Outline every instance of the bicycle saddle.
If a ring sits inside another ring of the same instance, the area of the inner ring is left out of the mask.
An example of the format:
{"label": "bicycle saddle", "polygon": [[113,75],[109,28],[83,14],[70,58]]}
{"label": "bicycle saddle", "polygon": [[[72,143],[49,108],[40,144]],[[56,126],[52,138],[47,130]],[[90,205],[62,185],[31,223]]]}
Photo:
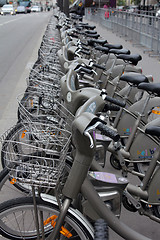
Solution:
{"label": "bicycle saddle", "polygon": [[98,50],[99,50],[105,53],[106,54],[108,54],[109,50],[107,47],[100,46],[96,46],[95,49]]}
{"label": "bicycle saddle", "polygon": [[85,27],[90,26],[88,23],[80,22],[79,25]]}
{"label": "bicycle saddle", "polygon": [[81,26],[76,26],[76,30],[81,31],[83,30],[83,27]]}
{"label": "bicycle saddle", "polygon": [[94,30],[96,27],[97,26],[85,25],[85,28],[88,29]]}
{"label": "bicycle saddle", "polygon": [[80,52],[89,56],[90,54],[90,52],[84,49],[80,49]]}
{"label": "bicycle saddle", "polygon": [[85,33],[86,36],[92,38],[98,39],[100,36],[99,34],[89,34]]}
{"label": "bicycle saddle", "polygon": [[108,40],[96,39],[89,39],[88,41],[88,45],[93,46],[94,44],[98,44],[103,45],[108,42],[106,41]]}
{"label": "bicycle saddle", "polygon": [[82,18],[82,16],[78,15],[72,15],[71,18],[73,19],[77,19],[81,20]]}
{"label": "bicycle saddle", "polygon": [[122,54],[120,55],[124,54],[122,55],[126,54],[124,55],[129,54],[130,54],[130,50],[126,49],[109,49],[109,53],[113,53],[114,54],[119,55]]}
{"label": "bicycle saddle", "polygon": [[149,92],[153,93],[159,97],[160,97],[160,83],[141,83],[138,87],[138,88],[146,91]]}
{"label": "bicycle saddle", "polygon": [[137,54],[129,55],[124,54],[120,54],[116,57],[125,61],[127,61],[136,66],[141,59],[142,61],[142,59],[141,55]]}
{"label": "bicycle saddle", "polygon": [[123,74],[120,78],[121,81],[126,81],[124,82],[132,83],[132,84],[137,86],[141,83],[147,82],[148,84],[148,78],[144,75],[137,73],[126,73],[128,74]]}
{"label": "bicycle saddle", "polygon": [[85,33],[88,34],[97,34],[97,31],[91,30],[85,30]]}
{"label": "bicycle saddle", "polygon": [[111,44],[107,43],[103,46],[108,48],[111,49],[122,49],[124,47],[120,44]]}
{"label": "bicycle saddle", "polygon": [[154,125],[146,127],[145,132],[147,134],[153,135],[159,137],[160,137],[160,127],[158,126],[152,126]]}
{"label": "bicycle saddle", "polygon": [[90,51],[90,49],[82,44],[80,44],[80,46],[83,50]]}

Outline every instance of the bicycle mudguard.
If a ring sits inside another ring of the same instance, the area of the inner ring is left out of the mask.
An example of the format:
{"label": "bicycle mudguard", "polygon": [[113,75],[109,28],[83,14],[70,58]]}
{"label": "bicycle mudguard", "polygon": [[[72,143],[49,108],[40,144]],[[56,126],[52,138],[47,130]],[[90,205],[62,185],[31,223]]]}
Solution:
{"label": "bicycle mudguard", "polygon": [[[76,218],[84,224],[84,222],[88,231],[93,237],[94,239],[94,231],[93,227],[89,222],[83,215],[80,211],[71,207],[69,207],[68,212],[70,213]],[[56,197],[54,196],[52,196],[48,194],[42,194],[40,195],[42,199],[42,200],[48,202],[52,204],[54,204],[58,206],[58,202],[56,201]]]}

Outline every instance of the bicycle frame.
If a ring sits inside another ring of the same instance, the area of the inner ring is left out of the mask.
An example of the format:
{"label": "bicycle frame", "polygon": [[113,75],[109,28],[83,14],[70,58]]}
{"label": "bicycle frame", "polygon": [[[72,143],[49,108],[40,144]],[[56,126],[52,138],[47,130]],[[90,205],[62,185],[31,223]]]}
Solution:
{"label": "bicycle frame", "polygon": [[[85,179],[85,180],[82,186],[81,191],[82,193],[86,198],[88,200],[92,207],[92,209],[96,209],[96,213],[102,218],[105,219],[110,227],[121,236],[129,240],[138,240],[136,239],[143,240],[148,240],[150,239],[144,236],[143,236],[130,228],[121,222],[120,221],[111,211],[102,200],[99,196],[95,190],[93,186],[88,179]],[[65,206],[63,205],[64,208],[61,214],[63,215],[62,220],[63,222],[63,217],[65,217],[65,213],[69,210],[70,202],[68,205],[66,202],[70,200],[68,198],[65,203],[66,205]],[[42,199],[45,201],[51,202],[55,199],[54,198],[52,199],[46,195],[45,194],[41,194]],[[51,235],[51,236],[47,238],[47,240],[51,240],[55,239],[55,235],[56,227],[54,230],[54,236]],[[59,225],[61,228],[61,223]],[[55,226],[58,226],[58,222],[57,225]]]}
{"label": "bicycle frame", "polygon": [[[58,218],[54,231],[47,240],[51,239],[55,239],[59,234],[59,230],[63,222],[65,215],[69,208],[72,200],[76,198],[79,192],[81,191],[83,195],[90,203],[93,209],[95,209],[98,215],[103,218],[107,221],[109,226],[120,235],[126,239],[131,240],[149,240],[149,238],[143,236],[132,230],[127,226],[119,221],[119,220],[110,210],[102,200],[90,182],[86,177],[91,162],[93,157],[94,150],[92,147],[92,141],[88,134],[84,134],[86,127],[88,123],[94,121],[95,119],[92,114],[84,113],[78,118],[74,121],[73,126],[73,140],[76,147],[76,153],[73,165],[68,178],[63,189],[63,193],[66,198],[61,208],[61,212]],[[115,184],[115,181],[108,183],[108,190],[115,190],[119,189],[119,193],[120,195],[128,182],[126,180],[119,178],[119,183],[118,180]],[[46,196],[42,195],[44,201]],[[79,130],[75,127],[79,125]]]}
{"label": "bicycle frame", "polygon": [[[116,124],[113,126],[117,128],[117,129],[122,138],[123,139],[127,138],[127,142],[125,146],[125,152],[129,152],[130,154],[130,158],[134,162],[138,161],[140,162],[147,161],[151,160],[154,153],[156,149],[158,149],[159,142],[153,137],[149,136],[144,133],[144,126],[146,125],[147,121],[147,117],[154,107],[159,106],[159,97],[153,97],[149,95],[148,96],[145,100],[141,100],[138,102],[134,104],[127,109],[122,110],[126,112],[125,113],[119,121],[114,120]],[[160,123],[160,119],[158,118],[150,122],[150,124],[154,124],[155,120],[157,125],[159,125]],[[150,148],[150,155],[148,152]],[[146,151],[146,153],[143,152]]]}

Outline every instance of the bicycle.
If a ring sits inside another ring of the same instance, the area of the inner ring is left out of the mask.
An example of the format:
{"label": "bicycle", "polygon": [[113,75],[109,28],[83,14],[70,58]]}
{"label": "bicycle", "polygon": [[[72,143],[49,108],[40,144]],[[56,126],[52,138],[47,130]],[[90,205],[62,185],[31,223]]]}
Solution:
{"label": "bicycle", "polygon": [[[62,203],[59,217],[51,237],[52,239],[56,239],[56,235],[63,231],[68,234],[73,234],[67,222],[67,226],[63,221],[65,216],[67,216],[65,219],[68,219],[70,213],[73,214],[72,208],[68,210],[72,200],[77,198],[80,189],[83,196],[90,201],[93,208],[91,211],[93,217],[94,210],[107,220],[108,224],[112,228],[122,236],[128,239],[149,239],[138,234],[119,222],[118,218],[116,218],[106,205],[114,209],[114,201],[119,202],[123,191],[129,182],[125,178],[119,177],[108,173],[102,173],[102,176],[98,176],[101,173],[91,172],[88,174],[90,179],[105,187],[106,194],[106,198],[108,194],[108,201],[104,203],[92,185],[89,179],[86,178],[94,152],[94,140],[91,133],[96,126],[97,126],[99,130],[116,141],[119,139],[119,136],[114,132],[101,123],[102,122],[93,115],[88,113],[84,113],[73,122],[73,141],[76,148],[76,152],[74,162],[64,186],[62,193],[65,197],[65,199]],[[57,207],[53,196],[41,194],[43,200],[49,201],[49,205],[44,202],[40,202],[43,206],[43,209],[47,209],[47,212],[51,211],[50,203],[53,202],[52,209],[53,215],[46,216],[43,212],[45,226],[44,227],[44,233],[48,235],[49,232],[55,224],[55,220],[57,217]],[[14,211],[19,211],[18,216],[22,214],[24,210],[24,199],[17,199],[8,210],[10,202],[0,205],[0,211],[1,221],[7,213],[10,218]],[[88,223],[83,222],[83,232],[81,232],[75,222],[75,229],[79,236],[79,239],[84,239],[84,230],[85,232],[85,237],[92,239],[94,234],[91,234],[91,224],[90,227],[90,235],[88,235]],[[9,236],[9,232],[14,234],[13,230],[8,230],[12,226],[5,221],[0,227],[3,232]],[[34,206],[29,197],[25,201],[26,203],[30,202],[31,205],[26,207],[30,210],[28,211],[33,213]],[[73,219],[71,219],[71,223],[80,216],[84,220],[84,218],[79,212],[77,217],[76,213]],[[29,232],[33,238],[38,236],[33,230]],[[25,236],[25,232],[17,233],[21,230],[19,228],[15,233],[20,235]],[[39,209],[39,200],[37,198],[37,208]],[[41,237],[43,231],[40,229],[39,233]],[[101,177],[106,177],[106,182]],[[43,211],[41,207],[39,211]],[[81,160],[79,163],[79,156]],[[22,215],[25,217],[26,213]],[[99,191],[102,191],[101,187]],[[24,220],[20,223],[24,223]],[[33,180],[32,183],[34,185]]]}

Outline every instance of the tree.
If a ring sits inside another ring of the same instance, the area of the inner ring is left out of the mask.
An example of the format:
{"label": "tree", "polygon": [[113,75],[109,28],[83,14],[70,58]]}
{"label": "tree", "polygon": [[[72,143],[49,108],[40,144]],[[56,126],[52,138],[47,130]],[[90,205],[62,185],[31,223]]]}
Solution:
{"label": "tree", "polygon": [[118,0],[117,2],[117,6],[125,6],[126,4],[126,0]]}

